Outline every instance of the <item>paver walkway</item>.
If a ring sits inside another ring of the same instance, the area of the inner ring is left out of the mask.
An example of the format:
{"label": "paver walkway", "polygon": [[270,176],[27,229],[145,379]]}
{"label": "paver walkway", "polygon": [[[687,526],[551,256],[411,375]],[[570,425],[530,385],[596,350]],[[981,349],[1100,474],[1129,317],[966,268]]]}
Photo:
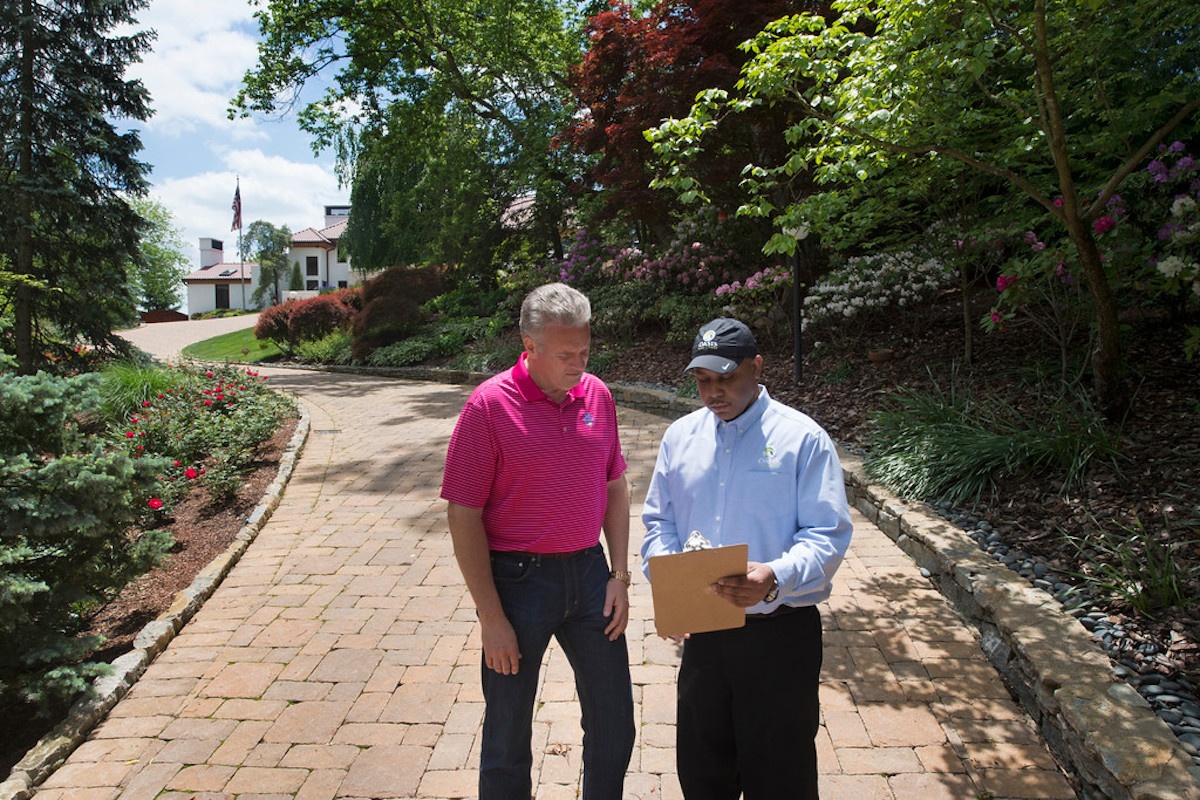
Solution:
{"label": "paver walkway", "polygon": [[[266,368],[272,384],[298,396],[312,419],[309,438],[279,507],[223,583],[81,747],[38,788],[37,800],[174,799],[474,798],[482,706],[479,684],[480,641],[472,604],[457,569],[438,491],[446,443],[469,387]],[[827,634],[819,746],[823,800],[971,800],[975,798],[1075,798],[1070,786],[958,616],[891,540],[855,511],[856,534],[833,596],[822,609]],[[629,640],[638,736],[625,787],[628,798],[680,798],[674,764],[674,684],[679,649],[653,633],[650,587],[640,579],[633,586]],[[556,645],[548,652],[535,722],[535,787],[538,800],[578,797],[581,735],[570,669]],[[620,418],[633,500],[633,539],[641,534],[640,508],[665,419],[623,409]],[[170,325],[205,339],[196,323],[166,323],[130,332],[142,347],[168,355],[178,352]]]}

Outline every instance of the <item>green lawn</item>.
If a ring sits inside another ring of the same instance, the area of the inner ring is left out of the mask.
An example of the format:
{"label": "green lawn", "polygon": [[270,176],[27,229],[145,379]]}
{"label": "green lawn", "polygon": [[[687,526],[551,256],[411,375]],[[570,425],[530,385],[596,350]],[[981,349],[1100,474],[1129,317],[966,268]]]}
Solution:
{"label": "green lawn", "polygon": [[183,353],[185,357],[206,361],[255,363],[279,356],[281,351],[271,341],[255,339],[254,328],[250,328],[225,334],[184,347]]}

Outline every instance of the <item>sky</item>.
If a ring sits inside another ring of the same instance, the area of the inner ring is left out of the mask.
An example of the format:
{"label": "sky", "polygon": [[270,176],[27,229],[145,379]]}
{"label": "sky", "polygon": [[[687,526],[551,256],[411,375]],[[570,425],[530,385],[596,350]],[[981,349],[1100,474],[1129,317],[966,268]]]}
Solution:
{"label": "sky", "polygon": [[249,0],[153,0],[137,16],[139,29],[154,29],[157,35],[150,52],[128,70],[126,77],[140,79],[150,93],[154,116],[137,126],[144,146],[140,158],[151,166],[149,195],[170,211],[184,244],[190,270],[199,268],[199,238],[210,237],[223,240],[228,261],[236,258],[237,232],[231,231],[234,188],[240,183],[243,226],[260,219],[297,231],[324,225],[323,206],[349,203],[349,188],[339,187],[331,151],[313,155],[310,137],[298,129],[294,113],[229,121],[227,111],[246,71],[256,64],[258,29]]}

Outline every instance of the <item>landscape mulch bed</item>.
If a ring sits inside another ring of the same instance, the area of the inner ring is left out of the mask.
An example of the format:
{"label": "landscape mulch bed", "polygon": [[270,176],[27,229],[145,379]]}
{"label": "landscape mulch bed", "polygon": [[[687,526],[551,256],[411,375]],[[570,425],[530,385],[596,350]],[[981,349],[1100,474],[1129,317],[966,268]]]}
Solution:
{"label": "landscape mulch bed", "polygon": [[[297,420],[288,420],[260,449],[234,500],[215,505],[200,486],[176,504],[162,528],[171,531],[175,541],[168,557],[157,567],[126,585],[116,597],[92,615],[84,635],[98,634],[105,637],[105,646],[93,657],[95,661],[108,662],[129,651],[142,628],[170,607],[178,592],[189,587],[196,575],[231,545],[277,475],[281,457],[295,432]],[[0,777],[0,781],[39,738],[51,730],[61,717],[41,718],[33,715],[30,707],[0,707]]]}

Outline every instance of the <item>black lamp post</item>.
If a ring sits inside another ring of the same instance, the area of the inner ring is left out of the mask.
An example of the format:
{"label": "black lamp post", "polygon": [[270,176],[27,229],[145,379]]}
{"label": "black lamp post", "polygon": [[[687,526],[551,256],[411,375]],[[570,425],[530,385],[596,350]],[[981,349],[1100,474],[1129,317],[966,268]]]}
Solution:
{"label": "black lamp post", "polygon": [[804,294],[804,287],[801,278],[801,242],[809,235],[806,227],[789,228],[783,231],[795,239],[792,270],[793,284],[792,302],[793,320],[794,364],[794,381],[799,386],[802,381],[802,314]]}

